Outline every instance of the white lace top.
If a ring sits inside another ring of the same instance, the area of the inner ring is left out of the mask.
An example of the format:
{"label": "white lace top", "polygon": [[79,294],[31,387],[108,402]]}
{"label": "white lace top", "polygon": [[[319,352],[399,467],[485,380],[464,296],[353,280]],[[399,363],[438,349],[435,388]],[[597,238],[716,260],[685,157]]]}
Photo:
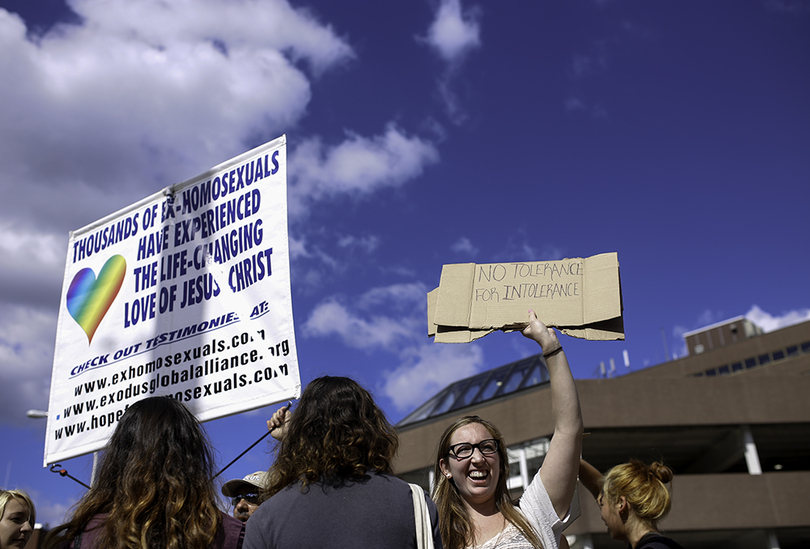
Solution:
{"label": "white lace top", "polygon": [[[557,514],[543,484],[538,472],[521,498],[519,508],[527,520],[535,530],[543,545],[543,549],[558,549],[561,535],[564,525]],[[534,549],[531,544],[514,524],[508,523],[502,532],[480,546],[472,546],[467,549]]]}

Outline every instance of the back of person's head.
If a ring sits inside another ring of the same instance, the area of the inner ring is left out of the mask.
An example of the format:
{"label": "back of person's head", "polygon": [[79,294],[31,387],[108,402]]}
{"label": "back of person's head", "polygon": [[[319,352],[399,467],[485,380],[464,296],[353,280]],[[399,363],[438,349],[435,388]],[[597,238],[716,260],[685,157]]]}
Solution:
{"label": "back of person's head", "polygon": [[604,476],[603,493],[611,502],[616,502],[623,496],[637,517],[648,525],[653,526],[671,510],[671,494],[665,485],[673,479],[673,474],[670,468],[658,461],[648,465],[638,460],[632,460],[626,463],[614,467]]}
{"label": "back of person's head", "polygon": [[7,504],[14,498],[27,506],[29,514],[28,521],[32,528],[34,527],[36,515],[35,506],[27,493],[21,490],[4,490],[0,489],[0,520],[4,515]]}
{"label": "back of person's head", "polygon": [[270,478],[267,495],[272,495],[289,485],[301,480],[303,487],[322,479],[338,482],[348,479],[359,479],[371,470],[384,473],[392,472],[391,462],[398,448],[398,438],[394,429],[368,391],[350,378],[324,376],[311,381],[305,389],[287,426],[283,442],[279,445],[277,459],[269,471]]}
{"label": "back of person's head", "polygon": [[206,548],[213,539],[221,519],[216,506],[217,496],[211,483],[214,467],[214,458],[205,432],[190,411],[180,402],[170,397],[152,397],[137,402],[128,408],[117,425],[104,454],[96,484],[78,504],[72,520],[58,529],[67,540],[75,538],[94,516],[106,514],[98,546],[119,548],[139,547]]}
{"label": "back of person's head", "polygon": [[524,535],[534,546],[542,547],[541,541],[531,526],[516,508],[508,492],[509,464],[506,441],[498,428],[490,422],[477,416],[466,416],[456,420],[446,428],[440,439],[434,464],[434,477],[436,481],[432,495],[439,511],[441,533],[444,545],[447,549],[463,548],[474,544],[474,529],[472,520],[454,482],[448,479],[442,471],[440,461],[450,459],[451,439],[454,433],[464,426],[474,423],[482,425],[498,443],[499,469],[499,476],[494,495],[496,506],[509,521],[521,530]]}
{"label": "back of person's head", "polygon": [[184,485],[201,481],[208,487],[214,468],[214,459],[206,434],[193,415],[183,403],[170,397],[152,397],[140,401],[130,406],[122,417],[107,446],[99,477],[99,486],[104,482],[128,493],[146,493],[167,488],[144,481],[149,480],[174,482],[181,481]]}

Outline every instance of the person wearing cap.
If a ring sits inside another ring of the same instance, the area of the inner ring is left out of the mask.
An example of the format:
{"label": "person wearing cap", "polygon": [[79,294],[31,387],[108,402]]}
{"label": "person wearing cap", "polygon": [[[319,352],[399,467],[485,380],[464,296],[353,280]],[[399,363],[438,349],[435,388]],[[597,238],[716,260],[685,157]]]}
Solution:
{"label": "person wearing cap", "polygon": [[223,495],[231,499],[234,508],[233,517],[243,522],[247,521],[260,504],[260,492],[265,489],[266,481],[266,471],[258,471],[244,477],[243,479],[236,479],[230,480],[223,485],[221,490]]}

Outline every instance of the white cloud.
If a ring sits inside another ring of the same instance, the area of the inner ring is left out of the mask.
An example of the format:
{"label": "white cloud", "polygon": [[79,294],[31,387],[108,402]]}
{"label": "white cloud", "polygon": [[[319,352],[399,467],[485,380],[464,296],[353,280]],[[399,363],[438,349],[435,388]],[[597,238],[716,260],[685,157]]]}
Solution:
{"label": "white cloud", "polygon": [[418,323],[414,317],[398,317],[378,315],[371,315],[365,318],[345,305],[339,303],[337,299],[332,298],[316,306],[304,324],[304,333],[309,336],[324,337],[334,335],[338,336],[345,345],[359,349],[394,349],[396,345],[413,339]]}
{"label": "white cloud", "polygon": [[583,78],[597,75],[603,73],[607,68],[607,63],[603,48],[598,54],[590,55],[574,54],[571,64],[571,69],[572,73],[575,78]]}
{"label": "white cloud", "polygon": [[82,24],[58,26],[34,41],[27,37],[24,23],[16,16],[0,10],[0,102],[15,107],[4,111],[4,131],[0,139],[0,160],[5,166],[0,185],[5,198],[0,213],[12,215],[36,211],[42,191],[71,200],[72,208],[54,212],[73,229],[98,217],[87,212],[114,211],[152,191],[183,180],[244,150],[246,138],[273,138],[303,117],[311,96],[309,77],[297,64],[300,60],[318,72],[350,60],[354,54],[348,44],[305,12],[292,9],[286,1],[223,0],[177,1],[145,0],[141,2],[75,0],[71,6],[84,19]]}
{"label": "white cloud", "polygon": [[378,237],[371,235],[360,237],[350,235],[346,235],[339,238],[337,244],[342,248],[354,248],[362,250],[367,253],[371,253],[377,249],[380,243],[380,239]]}
{"label": "white cloud", "polygon": [[810,319],[810,309],[801,309],[785,312],[779,316],[775,316],[762,310],[759,306],[753,305],[749,311],[745,314],[746,318],[763,329],[764,332],[769,332],[806,321]]}
{"label": "white cloud", "polygon": [[567,112],[583,112],[590,115],[595,118],[603,118],[607,116],[607,110],[601,105],[597,103],[591,104],[587,104],[579,97],[572,95],[564,100],[564,107]]}
{"label": "white cloud", "polygon": [[713,311],[706,308],[698,317],[692,327],[688,327],[681,325],[677,325],[673,327],[672,332],[675,342],[670,352],[672,356],[684,356],[688,354],[688,350],[683,335],[684,333],[722,321],[726,318],[721,311]]}
{"label": "white cloud", "polygon": [[460,125],[466,121],[467,115],[459,98],[452,84],[464,61],[470,52],[481,46],[480,31],[480,11],[477,7],[462,9],[460,0],[440,0],[435,16],[425,36],[418,36],[417,40],[427,44],[446,64],[446,72],[437,79],[437,93],[445,108],[446,113],[454,124]]}
{"label": "white cloud", "polygon": [[804,0],[767,0],[764,4],[765,8],[771,11],[785,14],[793,16],[799,16],[810,13],[810,5]]}
{"label": "white cloud", "polygon": [[[454,381],[475,374],[483,365],[483,353],[477,345],[453,345],[435,344],[426,337],[426,287],[419,282],[374,288],[353,300],[351,308],[334,297],[318,305],[304,324],[304,333],[311,337],[338,336],[347,346],[369,350],[382,350],[394,355],[392,362],[400,364],[394,369],[384,372],[381,393],[388,397],[398,410],[403,411],[420,404],[425,398]],[[369,311],[386,311],[385,315]]]}
{"label": "white cloud", "polygon": [[64,259],[54,262],[47,256],[63,244],[67,232],[120,208],[167,184],[176,183],[243,150],[246,137],[267,132],[274,138],[282,127],[294,124],[303,115],[310,98],[309,78],[293,62],[303,60],[319,72],[353,57],[348,45],[304,12],[293,10],[285,1],[193,2],[74,2],[72,8],[84,18],[83,25],[62,25],[34,41],[28,39],[23,21],[0,9],[0,102],[15,107],[5,109],[0,155],[5,170],[0,175],[0,216],[16,230],[3,239],[5,262],[0,266],[1,298],[15,302],[56,303]]}
{"label": "white cloud", "polygon": [[71,7],[79,14],[114,36],[138,35],[140,41],[158,46],[174,40],[186,42],[217,41],[228,55],[235,49],[259,45],[279,52],[288,51],[291,58],[309,63],[315,71],[322,71],[354,55],[349,45],[336,36],[332,29],[317,22],[308,11],[291,7],[286,0],[233,0],[226,2],[219,0],[185,0],[173,1],[157,0],[127,1],[71,0]]}
{"label": "white cloud", "polygon": [[[765,333],[810,320],[810,308],[788,311],[776,316],[764,311],[757,305],[752,305],[751,309],[743,316],[761,328]],[[689,354],[682,334],[729,319],[721,311],[713,311],[708,309],[702,312],[692,327],[678,325],[674,327],[672,333],[676,341],[673,351],[673,356],[685,356]]]}
{"label": "white cloud", "polygon": [[569,96],[564,102],[565,109],[568,111],[582,111],[587,110],[587,108],[583,101],[579,98],[574,96]]}
{"label": "white cloud", "polygon": [[420,312],[426,308],[426,296],[427,290],[423,283],[414,282],[416,283],[407,283],[395,284],[383,287],[373,288],[365,293],[356,301],[359,308],[367,310],[373,307],[384,307],[390,310],[416,309]]}
{"label": "white cloud", "polygon": [[478,250],[467,237],[460,237],[451,247],[452,251],[466,255],[472,256],[476,254]]}
{"label": "white cloud", "polygon": [[36,515],[37,523],[49,526],[51,528],[63,523],[70,518],[69,513],[72,506],[79,500],[76,496],[72,497],[66,501],[54,501],[51,494],[33,491],[28,494],[34,503],[36,508]]}
{"label": "white cloud", "polygon": [[386,187],[397,187],[420,175],[426,166],[438,160],[438,152],[434,145],[417,137],[410,137],[391,123],[382,135],[367,138],[353,133],[348,133],[346,140],[333,147],[327,147],[317,138],[306,139],[290,155],[289,163],[294,176],[289,189],[289,208],[291,215],[301,215],[309,203],[342,194],[364,195]]}
{"label": "white cloud", "polygon": [[300,258],[308,257],[311,255],[307,249],[307,245],[305,237],[297,237],[291,234],[289,237],[290,257],[294,260]]}
{"label": "white cloud", "polygon": [[[426,337],[426,302],[427,288],[421,282],[395,284],[373,288],[359,296],[352,298],[350,305],[345,303],[348,299],[336,296],[329,297],[315,307],[303,325],[304,334],[311,337],[339,336],[347,346],[365,349],[393,349],[395,344],[405,341],[419,340]],[[385,311],[383,315],[376,311]]]}
{"label": "white cloud", "polygon": [[[0,180],[2,232],[0,275],[0,406],[3,418],[22,416],[29,406],[46,407],[56,317],[37,311],[54,310],[60,296],[67,233],[128,205],[165,186],[179,182],[244,151],[247,144],[275,137],[304,117],[312,95],[311,81],[323,72],[351,61],[355,55],[348,42],[305,10],[292,8],[286,0],[71,0],[71,8],[80,16],[77,24],[62,24],[34,37],[20,18],[0,8],[0,101],[6,106],[0,138]],[[291,152],[290,214],[301,216],[314,202],[339,196],[361,196],[407,183],[440,158],[435,144],[391,124],[371,138],[348,132],[344,141],[329,147],[316,138],[305,140]],[[405,319],[349,309],[336,301],[326,301],[312,314],[306,329],[313,335],[337,334],[353,346],[386,348],[424,333],[424,312],[413,314],[413,308],[424,308],[424,294],[405,287],[390,287],[385,298],[390,307],[397,299],[412,300]],[[303,232],[291,239],[291,257],[318,261],[332,270],[344,267]],[[380,245],[377,236],[347,236],[337,245],[372,253]],[[322,275],[314,270],[300,274],[301,287],[315,287]],[[383,292],[369,292],[363,299],[368,302],[381,299]],[[341,326],[328,326],[331,318]]]}
{"label": "white cloud", "polygon": [[441,0],[434,19],[424,39],[447,63],[456,63],[463,59],[466,54],[480,46],[479,12],[475,9],[462,10],[460,0]]}
{"label": "white cloud", "polygon": [[25,411],[31,409],[48,410],[48,391],[52,366],[56,323],[55,314],[41,311],[30,307],[5,304],[0,319],[0,416],[5,424],[24,425],[31,421],[25,415]]}
{"label": "white cloud", "polygon": [[483,353],[477,345],[434,344],[433,341],[408,348],[403,351],[402,364],[394,370],[385,373],[382,391],[393,403],[398,410],[403,411],[411,409],[425,401],[427,395],[432,395],[452,382],[476,374],[484,363]]}
{"label": "white cloud", "polygon": [[21,223],[15,226],[11,223],[4,222],[0,224],[0,233],[3,237],[0,241],[0,256],[11,259],[0,263],[0,302],[20,304],[25,303],[40,307],[53,306],[59,299],[60,281],[65,261],[67,235],[59,237],[51,233],[43,232],[35,227],[27,227]]}

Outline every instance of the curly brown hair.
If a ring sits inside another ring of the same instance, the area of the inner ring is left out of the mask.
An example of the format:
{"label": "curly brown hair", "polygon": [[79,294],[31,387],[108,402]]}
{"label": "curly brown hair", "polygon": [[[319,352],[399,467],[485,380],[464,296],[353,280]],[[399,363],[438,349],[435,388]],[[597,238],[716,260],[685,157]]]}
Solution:
{"label": "curly brown hair", "polygon": [[151,397],[135,403],[124,413],[108,444],[95,485],[77,504],[71,520],[53,530],[46,541],[46,547],[54,547],[77,538],[93,518],[105,514],[97,545],[104,548],[125,549],[160,547],[176,549],[204,549],[211,544],[222,521],[216,502],[218,498],[211,481],[215,463],[210,444],[204,430],[189,410],[180,402],[170,397]]}
{"label": "curly brown hair", "polygon": [[295,412],[287,425],[284,439],[277,449],[277,457],[268,472],[269,480],[264,500],[290,485],[300,481],[303,490],[312,483],[323,481],[339,483],[348,479],[360,479],[372,470],[381,473],[392,473],[391,463],[399,445],[396,432],[369,392],[353,380],[345,377],[324,376],[311,381],[304,391]]}

